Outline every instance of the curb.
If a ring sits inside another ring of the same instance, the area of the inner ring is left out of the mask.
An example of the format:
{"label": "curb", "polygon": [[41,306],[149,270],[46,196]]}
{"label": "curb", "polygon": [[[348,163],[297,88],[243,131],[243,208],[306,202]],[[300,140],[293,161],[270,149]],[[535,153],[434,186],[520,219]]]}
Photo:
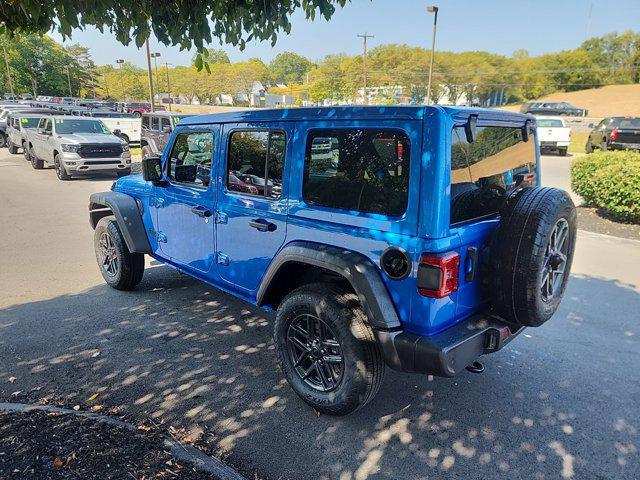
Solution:
{"label": "curb", "polygon": [[600,238],[604,239],[611,240],[621,243],[627,243],[631,245],[640,245],[640,240],[630,239],[622,237],[594,232],[588,231],[589,230],[577,229],[578,233],[582,235],[589,236],[595,238]]}
{"label": "curb", "polygon": [[[163,443],[165,448],[176,458],[184,462],[189,463],[199,470],[204,471],[213,475],[220,480],[247,480],[246,478],[228,466],[216,459],[207,455],[198,449],[192,446],[183,444],[169,437],[163,436]],[[71,415],[94,419],[99,422],[114,426],[121,427],[133,432],[140,433],[135,425],[119,420],[114,419],[106,416],[88,412],[80,412],[63,408],[51,406],[44,406],[15,403],[0,403],[0,411],[7,411],[25,413],[32,411],[38,411],[53,412],[62,414]]]}

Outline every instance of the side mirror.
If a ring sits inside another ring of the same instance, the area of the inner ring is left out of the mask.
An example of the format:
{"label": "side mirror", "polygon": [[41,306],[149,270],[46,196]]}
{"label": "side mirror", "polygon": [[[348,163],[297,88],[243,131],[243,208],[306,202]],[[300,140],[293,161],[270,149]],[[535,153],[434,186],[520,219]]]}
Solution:
{"label": "side mirror", "polygon": [[169,126],[166,126],[162,127],[162,132],[165,133],[170,133],[172,132],[172,128]]}
{"label": "side mirror", "polygon": [[467,122],[464,127],[466,139],[468,143],[472,143],[476,139],[477,131],[477,123],[478,115],[470,115]]}
{"label": "side mirror", "polygon": [[528,142],[530,134],[532,133],[531,121],[527,120],[522,128],[522,138],[523,142]]}
{"label": "side mirror", "polygon": [[154,183],[161,182],[162,178],[162,166],[160,157],[144,157],[141,163],[143,178],[145,181],[149,181]]}

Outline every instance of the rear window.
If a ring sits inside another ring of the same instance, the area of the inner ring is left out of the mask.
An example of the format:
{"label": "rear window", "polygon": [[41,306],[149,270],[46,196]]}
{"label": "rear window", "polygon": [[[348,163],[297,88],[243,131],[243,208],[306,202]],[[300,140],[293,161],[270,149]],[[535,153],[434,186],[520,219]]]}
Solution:
{"label": "rear window", "polygon": [[538,127],[545,127],[549,128],[556,127],[563,127],[563,124],[561,119],[538,119],[536,122]]}
{"label": "rear window", "polygon": [[315,130],[309,133],[306,149],[303,188],[303,200],[309,204],[329,207],[337,209],[394,216],[400,216],[406,211],[408,194],[409,176],[410,142],[408,137],[403,131],[386,129],[337,129],[333,130]]}
{"label": "rear window", "polygon": [[523,182],[535,182],[535,168],[536,164],[535,143],[531,135],[528,142],[523,141],[521,128],[509,127],[490,127],[478,127],[476,139],[471,143],[467,142],[464,127],[455,127],[452,134],[451,157],[451,223],[455,224],[494,215],[498,213],[509,193]]}
{"label": "rear window", "polygon": [[620,119],[616,122],[614,122],[614,124],[617,128],[624,129],[640,129],[640,118],[622,118],[624,119]]}

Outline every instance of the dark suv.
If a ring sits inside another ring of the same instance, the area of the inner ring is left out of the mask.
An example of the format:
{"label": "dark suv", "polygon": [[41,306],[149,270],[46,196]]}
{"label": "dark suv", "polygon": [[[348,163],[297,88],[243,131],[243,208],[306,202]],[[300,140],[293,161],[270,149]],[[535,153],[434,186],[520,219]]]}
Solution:
{"label": "dark suv", "polygon": [[113,190],[90,196],[90,222],[94,228],[96,257],[104,280],[115,289],[133,289],[143,278],[145,255],[275,313],[274,345],[283,374],[297,394],[321,413],[348,414],[372,400],[381,383],[385,365],[396,370],[450,377],[467,369],[480,372],[479,356],[499,351],[527,327],[539,327],[553,315],[562,297],[569,276],[576,236],[576,211],[566,192],[538,186],[538,150],[534,117],[492,110],[416,106],[412,107],[346,107],[263,110],[191,117],[178,123],[162,156],[142,160],[142,173],[117,180]]}
{"label": "dark suv", "polygon": [[635,117],[606,117],[597,126],[589,125],[593,128],[590,133],[585,148],[586,153],[592,153],[594,149],[607,150],[631,150],[640,151],[640,118]]}
{"label": "dark suv", "polygon": [[160,112],[146,113],[142,115],[141,124],[141,138],[142,158],[154,155],[161,155],[168,142],[172,132],[177,124],[182,120],[193,115],[187,114],[180,114],[162,111]]}
{"label": "dark suv", "polygon": [[588,115],[588,110],[586,109],[576,107],[566,102],[536,102],[524,104],[521,109],[522,113],[526,113],[536,115],[556,115],[577,116],[581,116],[583,117]]}

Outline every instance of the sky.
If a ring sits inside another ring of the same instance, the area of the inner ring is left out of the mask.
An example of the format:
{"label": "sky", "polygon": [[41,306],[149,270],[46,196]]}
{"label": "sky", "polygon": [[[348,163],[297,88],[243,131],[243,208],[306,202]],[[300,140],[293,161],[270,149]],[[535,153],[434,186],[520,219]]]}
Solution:
{"label": "sky", "polygon": [[[362,52],[362,39],[356,36],[365,32],[375,36],[367,41],[369,49],[382,44],[396,43],[427,48],[431,46],[433,15],[426,12],[427,5],[439,6],[436,49],[456,52],[481,50],[509,56],[517,49],[524,48],[532,55],[536,55],[575,48],[586,38],[617,31],[638,30],[640,23],[640,0],[620,0],[610,3],[586,0],[352,0],[343,8],[338,8],[331,20],[317,19],[312,22],[305,19],[303,14],[297,13],[292,17],[292,29],[290,35],[282,34],[274,48],[269,42],[251,43],[244,50],[215,43],[211,47],[225,50],[233,62],[256,57],[268,62],[279,53],[293,51],[314,60],[319,60],[327,54],[338,53],[356,54]],[[146,66],[144,52],[133,45],[124,46],[116,41],[114,35],[89,29],[74,32],[72,38],[63,43],[79,43],[89,48],[96,64],[115,63],[116,59],[121,58],[140,66]],[[150,42],[151,49],[160,53],[159,61],[177,65],[189,65],[193,53],[160,44],[153,37]],[[61,42],[61,36],[53,32],[52,37]]]}

